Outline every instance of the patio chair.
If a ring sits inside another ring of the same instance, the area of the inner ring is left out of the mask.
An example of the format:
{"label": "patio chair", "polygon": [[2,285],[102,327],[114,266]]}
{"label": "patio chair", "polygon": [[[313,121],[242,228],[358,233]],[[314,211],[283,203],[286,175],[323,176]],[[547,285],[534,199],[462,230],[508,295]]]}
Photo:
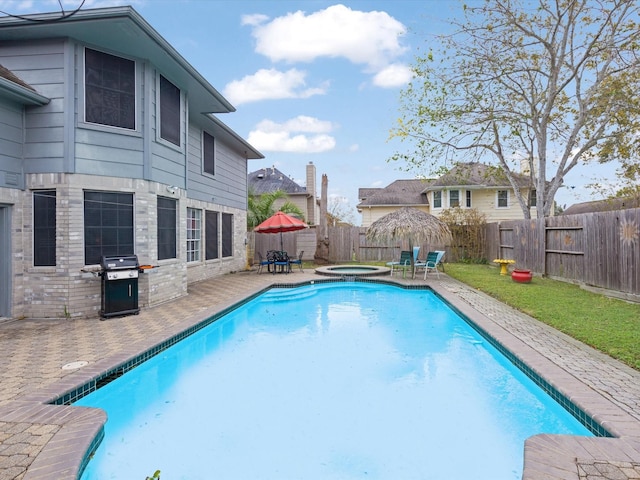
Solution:
{"label": "patio chair", "polygon": [[386,264],[391,266],[391,276],[393,276],[394,272],[402,269],[403,273],[403,279],[405,276],[407,269],[412,267],[412,251],[401,251],[400,258],[399,262],[389,262]]}
{"label": "patio chair", "polygon": [[263,267],[266,266],[268,267],[268,270],[270,270],[269,266],[272,262],[271,260],[263,258],[261,253],[257,251],[258,259],[259,257],[258,268],[257,273],[261,273]]}
{"label": "patio chair", "polygon": [[435,272],[439,280],[439,273],[438,266],[444,256],[445,252],[443,251],[432,251],[427,253],[427,257],[424,262],[417,262],[414,267],[414,271],[413,276],[415,279],[415,274],[419,269],[424,269],[425,273],[424,276],[424,280],[426,280],[428,271],[435,271]]}
{"label": "patio chair", "polygon": [[293,265],[298,265],[301,272],[302,270],[303,272],[302,263],[302,259],[304,251],[300,251],[298,258],[290,259],[289,262],[290,267]]}

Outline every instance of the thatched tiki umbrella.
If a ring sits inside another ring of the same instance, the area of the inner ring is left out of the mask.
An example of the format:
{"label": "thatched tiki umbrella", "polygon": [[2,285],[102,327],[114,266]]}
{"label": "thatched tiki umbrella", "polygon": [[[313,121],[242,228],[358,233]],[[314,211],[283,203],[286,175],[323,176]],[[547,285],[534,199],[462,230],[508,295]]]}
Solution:
{"label": "thatched tiki umbrella", "polygon": [[[367,231],[366,236],[368,240],[376,240],[380,241],[393,240],[401,240],[408,241],[409,245],[409,250],[412,250],[414,245],[419,245],[423,243],[445,245],[451,242],[451,233],[449,227],[443,222],[436,217],[418,209],[409,207],[403,207],[382,217],[371,224]],[[413,266],[414,259],[412,254],[411,261]]]}

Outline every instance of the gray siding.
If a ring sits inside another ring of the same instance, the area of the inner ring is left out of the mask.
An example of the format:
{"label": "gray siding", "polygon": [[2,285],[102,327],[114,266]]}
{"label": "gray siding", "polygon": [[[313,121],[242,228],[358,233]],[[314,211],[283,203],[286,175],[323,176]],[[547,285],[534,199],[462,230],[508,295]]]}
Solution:
{"label": "gray siding", "polygon": [[12,102],[4,102],[0,100],[0,187],[5,187],[24,188],[24,179],[22,173],[22,141],[23,131],[22,127],[23,107]]}
{"label": "gray siding", "polygon": [[48,105],[26,108],[25,122],[24,173],[64,172],[65,168],[64,127],[64,113],[67,100],[65,96],[65,54],[67,45],[63,39],[4,45],[0,49],[0,63],[10,70],[41,94],[52,99]]}
{"label": "gray siding", "polygon": [[215,177],[202,172],[202,129],[195,125],[191,125],[189,131],[189,161],[187,183],[188,194],[190,198],[245,210],[247,201],[247,160],[236,152],[229,148],[218,136],[207,130],[215,139]]}

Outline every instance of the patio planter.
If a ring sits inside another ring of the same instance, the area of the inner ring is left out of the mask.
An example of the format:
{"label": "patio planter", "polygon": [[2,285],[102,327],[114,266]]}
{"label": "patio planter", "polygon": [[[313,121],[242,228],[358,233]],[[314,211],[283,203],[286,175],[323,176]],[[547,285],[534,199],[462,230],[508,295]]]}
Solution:
{"label": "patio planter", "polygon": [[511,274],[512,280],[518,283],[530,283],[533,276],[532,272],[530,270],[518,269],[514,269]]}

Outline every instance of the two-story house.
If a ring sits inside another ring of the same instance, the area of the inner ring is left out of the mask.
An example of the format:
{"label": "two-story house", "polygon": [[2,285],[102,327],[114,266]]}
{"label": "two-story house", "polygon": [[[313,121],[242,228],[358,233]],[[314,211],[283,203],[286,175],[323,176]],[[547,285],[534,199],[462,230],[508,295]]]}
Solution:
{"label": "two-story house", "polygon": [[316,177],[316,166],[310,161],[306,166],[306,186],[301,186],[275,167],[262,168],[248,174],[248,183],[249,193],[257,196],[267,193],[271,193],[279,190],[286,194],[286,198],[277,199],[274,205],[276,209],[282,206],[282,204],[288,201],[297,206],[303,214],[305,222],[310,225],[316,225],[319,221],[319,204],[317,196]]}
{"label": "two-story house", "polygon": [[[423,210],[437,217],[445,210],[454,207],[466,209],[474,208],[485,215],[487,222],[497,222],[524,218],[523,214],[514,192],[505,175],[499,167],[473,162],[458,164],[439,178],[427,180],[397,180],[386,187],[378,189],[364,188],[359,189],[360,202],[357,207],[362,216],[362,226],[366,227],[379,218],[403,206],[409,206]],[[515,175],[520,186],[530,197],[529,201],[532,206],[532,217],[535,217],[535,190],[529,190],[530,176],[525,173]]]}
{"label": "two-story house", "polygon": [[103,256],[136,255],[140,263],[159,266],[139,275],[139,306],[155,305],[186,294],[188,283],[245,268],[245,250],[248,159],[260,159],[262,155],[214,115],[235,111],[232,105],[131,7],[82,10],[62,20],[59,13],[0,18],[0,226],[0,317],[26,317],[97,316],[101,306],[100,262]]}

